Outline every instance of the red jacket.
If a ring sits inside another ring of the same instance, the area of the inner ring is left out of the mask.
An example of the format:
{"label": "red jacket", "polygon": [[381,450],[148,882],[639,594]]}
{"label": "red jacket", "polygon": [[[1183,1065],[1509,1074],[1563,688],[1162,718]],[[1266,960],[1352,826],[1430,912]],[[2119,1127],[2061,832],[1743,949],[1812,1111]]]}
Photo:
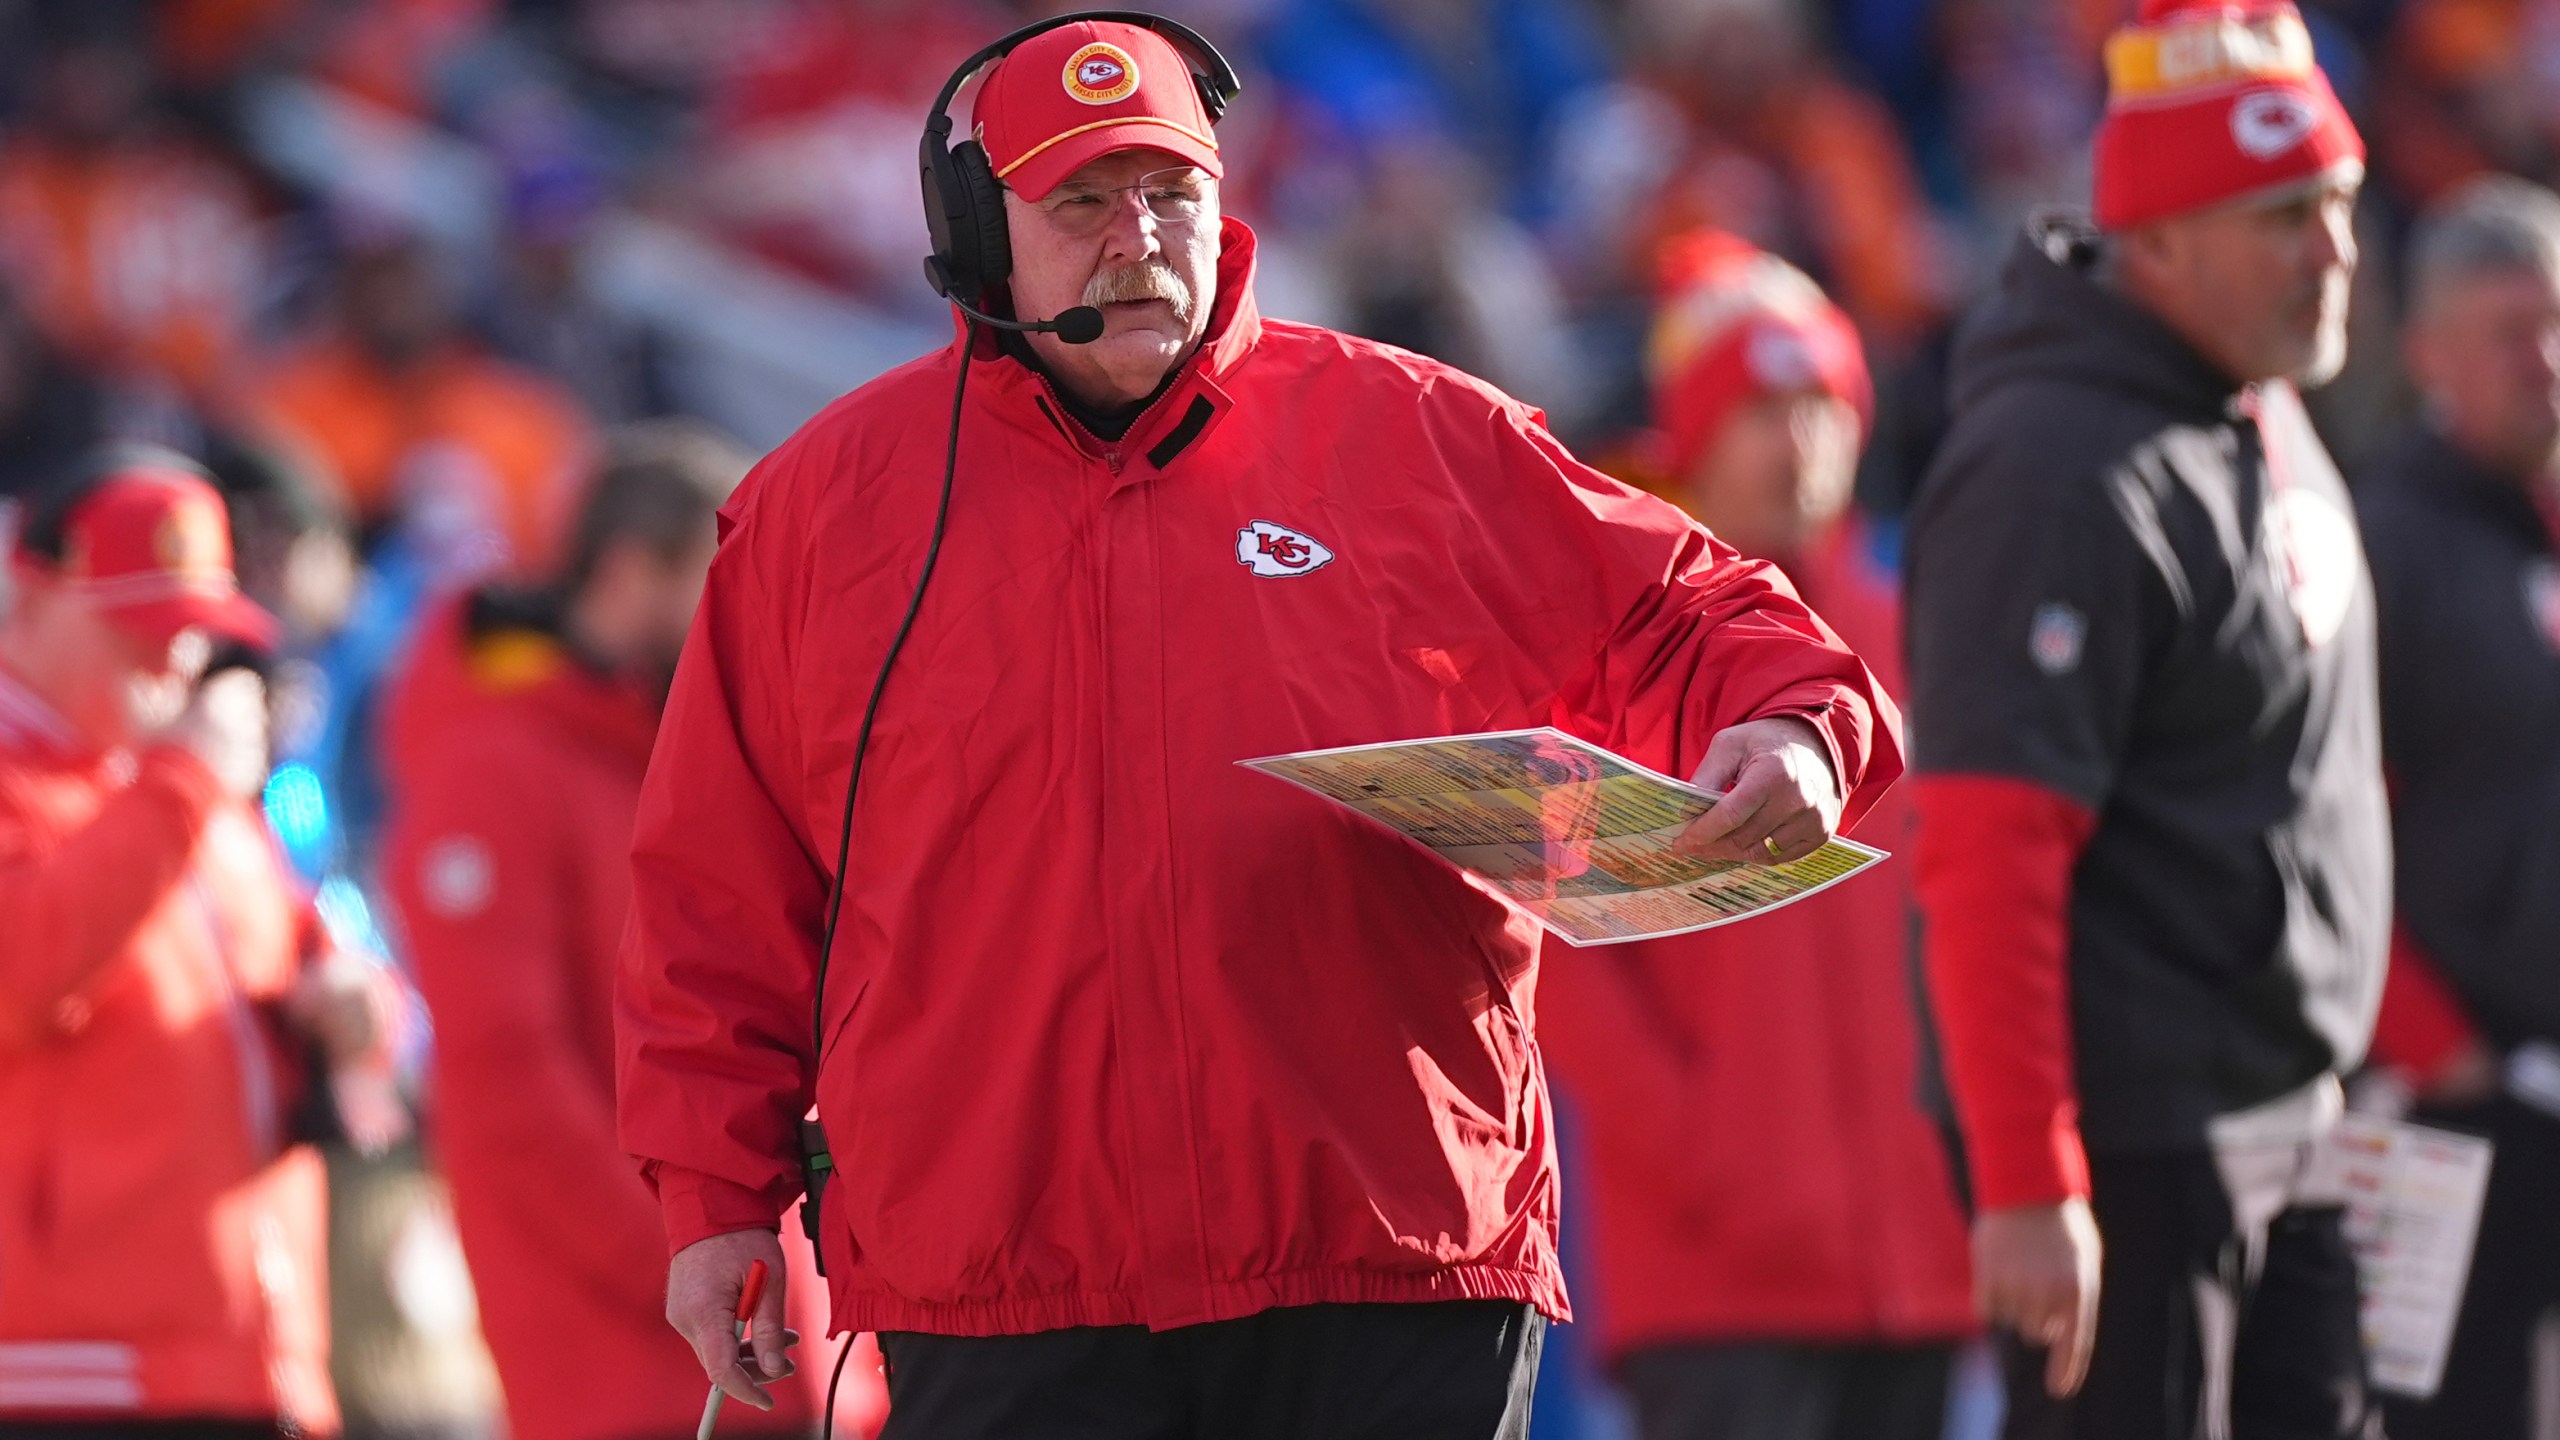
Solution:
{"label": "red jacket", "polygon": [[83,753],[41,700],[0,670],[0,1432],[16,1417],[188,1416],[291,1421],[307,1433],[334,1433],[339,1419],[327,1372],[323,1175],[313,1152],[284,1145],[285,1116],[300,1074],[275,1007],[320,945],[316,921],[255,811],[226,796],[211,772],[183,751],[104,757]]}
{"label": "red jacket", "polygon": [[[971,374],[948,542],[886,697],[865,766],[815,1093],[838,1163],[823,1234],[838,1327],[993,1334],[1127,1322],[1165,1328],[1309,1303],[1506,1297],[1567,1314],[1554,1248],[1556,1191],[1545,1084],[1531,1033],[1538,930],[1414,848],[1235,762],[1275,751],[1555,723],[1665,770],[1693,770],[1712,733],[1751,716],[1807,715],[1831,740],[1861,813],[1899,766],[1897,719],[1865,668],[1767,567],[1743,562],[1675,511],[1574,462],[1528,409],[1439,363],[1254,311],[1250,231],[1229,221],[1209,342],[1120,442],[1076,429],[1034,371],[990,353]],[[773,1221],[798,1186],[792,1123],[810,1103],[813,965],[856,725],[932,530],[958,346],[893,371],[830,407],[756,469],[724,513],[725,538],[671,699],[635,835],[635,911],[618,992],[623,1137],[653,1169],[672,1244]]]}
{"label": "red jacket", "polygon": [[[1608,1353],[1663,1343],[1770,1339],[1892,1343],[1952,1339],[1973,1329],[1965,1238],[1943,1142],[1919,1105],[1912,920],[1906,860],[1898,856],[1839,888],[1744,924],[1657,941],[1579,950],[1550,945],[1541,991],[1540,1042],[1571,1098],[1590,1167],[1583,1175],[1595,1278],[1584,1297]],[[1891,688],[1899,682],[1898,604],[1848,526],[1791,575]],[[1898,792],[1888,793],[1854,831],[1888,851],[1904,847],[1910,811]]]}
{"label": "red jacket", "polygon": [[[654,698],[581,668],[549,633],[517,623],[470,623],[471,601],[455,601],[430,616],[387,712],[385,738],[397,794],[383,868],[436,1033],[434,1142],[477,1291],[484,1333],[504,1387],[515,1440],[614,1440],[687,1431],[699,1414],[706,1388],[691,1350],[663,1319],[665,1256],[654,1206],[614,1136],[610,994],[613,959],[629,906],[628,835],[657,721]],[[776,1412],[735,1407],[722,1428],[804,1431],[815,1408],[816,1355],[801,1351],[802,1379],[785,1386]],[[863,1366],[851,1376],[866,1434],[881,1410],[877,1370]],[[793,1299],[807,1301],[803,1333],[815,1335],[817,1281],[801,1244]]]}

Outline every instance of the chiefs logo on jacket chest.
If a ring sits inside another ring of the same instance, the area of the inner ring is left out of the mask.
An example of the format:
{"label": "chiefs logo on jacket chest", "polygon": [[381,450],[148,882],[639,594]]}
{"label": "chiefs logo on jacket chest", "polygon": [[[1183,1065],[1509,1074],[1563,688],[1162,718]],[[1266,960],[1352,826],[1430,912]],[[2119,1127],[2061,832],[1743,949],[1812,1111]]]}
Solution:
{"label": "chiefs logo on jacket chest", "polygon": [[1329,563],[1335,557],[1330,548],[1304,533],[1266,521],[1256,519],[1238,531],[1236,547],[1237,561],[1259,577],[1285,577],[1309,573]]}

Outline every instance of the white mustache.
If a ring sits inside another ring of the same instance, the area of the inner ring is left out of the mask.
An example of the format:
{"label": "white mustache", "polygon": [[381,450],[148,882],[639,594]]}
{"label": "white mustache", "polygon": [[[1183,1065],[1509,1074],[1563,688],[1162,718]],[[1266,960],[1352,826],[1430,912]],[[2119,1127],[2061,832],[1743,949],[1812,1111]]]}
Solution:
{"label": "white mustache", "polygon": [[1191,316],[1193,301],[1192,291],[1183,278],[1161,263],[1141,263],[1098,273],[1089,280],[1081,298],[1084,305],[1097,307],[1109,304],[1162,299],[1172,306],[1178,319],[1187,324]]}

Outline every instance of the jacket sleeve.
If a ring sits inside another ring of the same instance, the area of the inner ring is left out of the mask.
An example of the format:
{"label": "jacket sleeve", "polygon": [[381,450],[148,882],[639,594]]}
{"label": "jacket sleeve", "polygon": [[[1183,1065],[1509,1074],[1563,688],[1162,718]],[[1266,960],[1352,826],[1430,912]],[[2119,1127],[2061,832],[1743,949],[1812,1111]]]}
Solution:
{"label": "jacket sleeve", "polygon": [[2069,1014],[2069,904],[2072,873],[2095,818],[2052,790],[2004,777],[1922,775],[1915,780],[1915,888],[1929,920],[1923,943],[1924,965],[1978,1206],[1985,1211],[2052,1202],[2089,1193],[2087,1162],[2079,1133]]}
{"label": "jacket sleeve", "polygon": [[1503,466],[1513,479],[1498,502],[1519,513],[1486,519],[1480,533],[1497,537],[1499,577],[1483,582],[1498,599],[1498,621],[1511,633],[1542,641],[1560,621],[1590,628],[1558,644],[1580,667],[1559,677],[1556,724],[1612,750],[1683,779],[1694,773],[1715,733],[1748,720],[1786,716],[1805,718],[1820,733],[1847,803],[1841,824],[1853,824],[1901,771],[1899,714],[1863,661],[1806,605],[1775,566],[1743,558],[1666,502],[1631,489],[1575,460],[1532,416],[1520,418]]}
{"label": "jacket sleeve", "polygon": [[666,707],[636,822],[632,855],[633,900],[616,986],[616,1029],[622,1141],[656,1189],[671,1250],[728,1230],[772,1226],[799,1189],[797,1123],[813,1102],[812,1008],[827,878],[793,796],[801,774],[789,651],[802,611],[800,558],[784,524],[759,524],[758,497],[797,451],[787,446],[752,473],[722,516],[722,541]]}
{"label": "jacket sleeve", "polygon": [[136,782],[113,797],[80,829],[49,843],[19,797],[0,779],[0,924],[0,1051],[30,1043],[46,1032],[54,1007],[92,982],[121,953],[130,937],[185,873],[200,835],[223,798],[219,780],[190,753],[162,748],[143,757]]}
{"label": "jacket sleeve", "polygon": [[2044,1203],[2087,1192],[2070,1040],[2069,917],[2073,869],[2116,782],[2151,653],[2170,622],[2162,546],[2143,542],[2127,478],[2074,471],[2067,458],[2087,448],[2058,415],[2036,415],[1952,439],[1916,510],[1906,549],[1907,621],[1917,780],[1916,882],[1926,927],[1925,965],[1942,1024],[1946,1065],[1982,1208]]}
{"label": "jacket sleeve", "polygon": [[605,1021],[606,997],[578,984],[571,915],[579,896],[561,819],[523,800],[547,792],[524,751],[501,743],[454,748],[424,763],[409,778],[384,853],[418,985],[435,1025],[439,1105],[449,1116],[469,1105],[466,1147],[459,1115],[447,1125],[457,1141],[446,1162],[454,1169],[503,1164],[507,1208],[549,1237],[549,1252],[608,1292],[653,1286],[655,1273],[630,1274],[630,1260],[655,1254],[660,1239],[655,1209],[618,1144],[612,1090],[578,1045]]}
{"label": "jacket sleeve", "polygon": [[2402,927],[2395,927],[2384,989],[2371,1047],[2374,1061],[2411,1072],[2422,1086],[2458,1055],[2482,1040],[2437,965]]}

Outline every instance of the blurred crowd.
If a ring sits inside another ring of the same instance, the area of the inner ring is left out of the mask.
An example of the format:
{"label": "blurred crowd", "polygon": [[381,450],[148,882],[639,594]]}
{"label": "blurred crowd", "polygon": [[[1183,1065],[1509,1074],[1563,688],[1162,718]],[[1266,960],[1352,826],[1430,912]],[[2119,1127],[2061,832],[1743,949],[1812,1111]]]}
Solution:
{"label": "blurred crowd", "polygon": [[[242,587],[283,621],[265,816],[346,949],[407,961],[381,878],[387,692],[440,595],[481,580],[550,576],[573,559],[586,485],[634,422],[689,416],[761,453],[833,397],[948,338],[949,310],[924,285],[915,142],[928,102],[953,64],[992,36],[1064,5],[951,0],[0,0],[0,517],[109,438],[157,443],[200,461],[228,502]],[[1703,229],[1791,263],[1837,303],[1865,356],[1825,445],[1855,451],[1856,564],[1890,567],[1900,516],[1942,430],[1950,332],[2032,212],[2087,199],[2088,139],[2106,95],[2098,50],[2133,0],[1161,0],[1227,48],[1247,97],[1222,126],[1226,209],[1258,228],[1262,309],[1407,346],[1464,367],[1541,408],[1577,454],[1661,490],[1704,441],[1655,429],[1661,307],[1719,259],[1696,248]],[[2424,208],[2483,172],[2560,180],[2560,0],[2303,0],[2322,64],[2372,145],[2349,371],[2309,402],[2333,453],[2351,473],[2413,410],[2396,338],[2398,251]],[[411,1143],[377,1137],[332,1167],[337,1220],[340,1390],[354,1430],[469,1433],[496,1405],[448,1227]],[[435,1017],[403,1006],[395,1073],[433,1128],[422,1076]],[[1967,1331],[1958,1282],[1927,1328],[1950,1346]],[[1585,1431],[1563,1379],[1544,1433]]]}

